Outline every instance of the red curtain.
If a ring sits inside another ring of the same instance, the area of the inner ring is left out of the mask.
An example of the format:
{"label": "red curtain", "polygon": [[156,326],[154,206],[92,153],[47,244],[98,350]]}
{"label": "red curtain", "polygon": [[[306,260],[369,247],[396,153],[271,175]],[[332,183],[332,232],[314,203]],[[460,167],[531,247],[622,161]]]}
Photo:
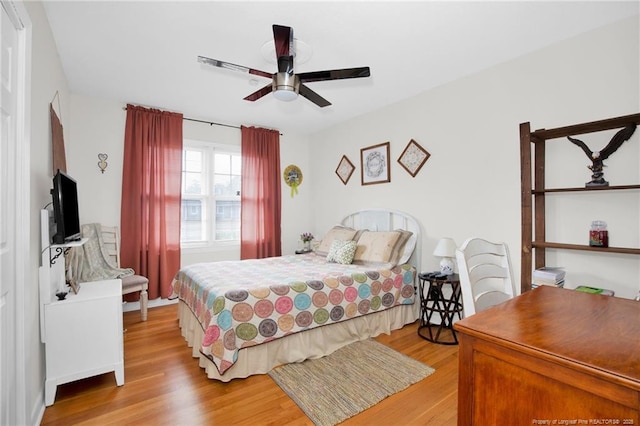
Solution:
{"label": "red curtain", "polygon": [[241,259],[252,259],[269,257],[281,255],[281,196],[279,132],[274,130],[241,126],[242,140],[241,229]]}
{"label": "red curtain", "polygon": [[125,131],[121,220],[121,266],[133,268],[137,274],[145,276],[149,279],[149,299],[170,297],[172,280],[180,266],[181,177],[183,136],[182,129],[182,114],[128,105]]}

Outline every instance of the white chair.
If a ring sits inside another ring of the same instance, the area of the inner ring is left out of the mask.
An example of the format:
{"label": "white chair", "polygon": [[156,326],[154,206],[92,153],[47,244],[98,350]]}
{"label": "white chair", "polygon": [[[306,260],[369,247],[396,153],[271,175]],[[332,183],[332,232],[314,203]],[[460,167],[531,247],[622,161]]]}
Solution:
{"label": "white chair", "polygon": [[468,238],[456,251],[456,257],[458,265],[463,304],[464,316],[467,317],[512,298],[516,295],[508,246],[503,243],[494,243],[478,238]]}
{"label": "white chair", "polygon": [[[136,292],[140,292],[140,308],[142,321],[147,321],[148,299],[148,278],[138,275],[133,275],[122,278],[122,295]],[[118,227],[100,225],[103,242],[103,246],[108,254],[108,260],[115,268],[120,268],[120,237]]]}

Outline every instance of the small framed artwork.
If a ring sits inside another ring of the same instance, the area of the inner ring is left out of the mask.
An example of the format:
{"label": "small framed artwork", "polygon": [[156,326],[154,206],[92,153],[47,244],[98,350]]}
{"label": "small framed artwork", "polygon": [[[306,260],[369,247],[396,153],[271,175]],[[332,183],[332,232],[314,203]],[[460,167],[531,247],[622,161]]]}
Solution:
{"label": "small framed artwork", "polygon": [[341,159],[335,172],[342,181],[344,185],[346,185],[354,171],[355,167],[347,157],[346,155],[343,155]]}
{"label": "small framed artwork", "polygon": [[408,144],[398,159],[398,163],[414,178],[425,163],[430,158],[430,153],[427,151],[414,140],[412,139]]}
{"label": "small framed artwork", "polygon": [[371,146],[361,149],[361,184],[364,185],[374,184],[390,182],[390,169],[389,165],[390,147],[389,141],[381,144]]}

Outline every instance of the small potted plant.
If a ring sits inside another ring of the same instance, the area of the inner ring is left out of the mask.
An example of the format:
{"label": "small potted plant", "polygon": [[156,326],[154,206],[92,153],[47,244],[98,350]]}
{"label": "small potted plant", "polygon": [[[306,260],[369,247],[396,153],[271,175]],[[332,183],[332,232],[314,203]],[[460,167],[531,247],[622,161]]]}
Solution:
{"label": "small potted plant", "polygon": [[303,243],[303,250],[305,251],[309,251],[311,250],[310,245],[311,242],[314,238],[313,234],[309,233],[310,232],[305,232],[300,235],[300,237]]}

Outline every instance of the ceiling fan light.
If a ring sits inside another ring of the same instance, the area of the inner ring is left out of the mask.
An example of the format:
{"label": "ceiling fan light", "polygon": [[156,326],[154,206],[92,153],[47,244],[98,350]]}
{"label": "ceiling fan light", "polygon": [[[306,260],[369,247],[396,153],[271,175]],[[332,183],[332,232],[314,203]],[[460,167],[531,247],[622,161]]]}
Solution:
{"label": "ceiling fan light", "polygon": [[285,72],[278,72],[276,76],[275,80],[273,84],[273,94],[278,100],[285,101],[291,101],[296,99],[298,95],[299,81],[297,77],[293,74],[289,74]]}
{"label": "ceiling fan light", "polygon": [[273,92],[274,97],[279,100],[288,102],[296,99],[298,95],[293,89],[294,88],[282,88]]}

